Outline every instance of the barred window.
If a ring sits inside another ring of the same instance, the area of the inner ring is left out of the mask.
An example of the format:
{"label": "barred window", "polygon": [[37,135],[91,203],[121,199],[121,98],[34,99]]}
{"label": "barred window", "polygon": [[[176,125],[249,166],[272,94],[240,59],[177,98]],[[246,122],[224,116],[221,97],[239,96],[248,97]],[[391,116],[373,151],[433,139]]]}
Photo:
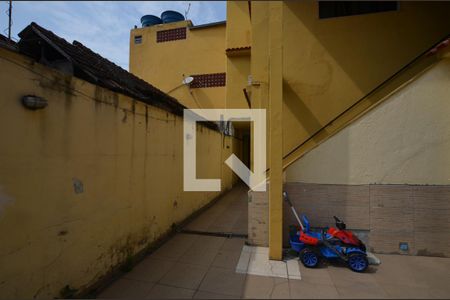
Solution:
{"label": "barred window", "polygon": [[177,40],[186,39],[186,27],[180,27],[182,28],[178,28],[166,30],[157,31],[157,43],[172,41]]}
{"label": "barred window", "polygon": [[191,75],[194,79],[190,85],[191,88],[199,88],[218,87],[225,86],[226,84],[226,73],[213,73],[211,74],[205,74]]}

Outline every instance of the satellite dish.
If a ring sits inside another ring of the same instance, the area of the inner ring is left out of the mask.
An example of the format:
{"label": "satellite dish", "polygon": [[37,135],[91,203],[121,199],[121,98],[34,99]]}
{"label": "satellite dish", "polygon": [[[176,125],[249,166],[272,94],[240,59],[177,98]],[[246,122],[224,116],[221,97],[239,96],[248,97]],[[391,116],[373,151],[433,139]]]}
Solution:
{"label": "satellite dish", "polygon": [[189,85],[194,79],[193,77],[189,76],[187,77],[185,77],[182,82],[184,85]]}

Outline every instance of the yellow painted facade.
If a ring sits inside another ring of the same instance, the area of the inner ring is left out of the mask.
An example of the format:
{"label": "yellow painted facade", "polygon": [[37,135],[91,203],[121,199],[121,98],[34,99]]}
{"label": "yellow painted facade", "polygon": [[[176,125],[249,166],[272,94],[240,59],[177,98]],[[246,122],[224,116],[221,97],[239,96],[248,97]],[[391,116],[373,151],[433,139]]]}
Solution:
{"label": "yellow painted facade", "polygon": [[[51,298],[61,296],[62,289],[81,291],[101,279],[119,265],[126,262],[136,253],[146,248],[170,230],[172,224],[180,222],[216,197],[219,192],[183,192],[183,133],[183,122],[181,117],[56,71],[11,51],[0,48],[0,82],[2,93],[0,100],[0,238],[0,295],[4,298]],[[224,137],[218,132],[198,125],[197,138],[198,178],[222,178],[223,191],[230,189],[236,178],[223,162],[223,158],[240,149],[240,141],[230,137]],[[20,97],[31,94],[45,98],[49,102],[46,108],[34,111],[23,108]]]}
{"label": "yellow painted facade", "polygon": [[[298,2],[283,2],[282,32],[283,62],[283,163],[284,169],[305,153],[352,121],[354,117],[362,113],[412,76],[414,72],[390,82],[390,87],[374,92],[384,82],[435,43],[446,36],[450,25],[448,17],[449,3],[401,2],[398,10],[393,11],[323,19],[319,19],[318,2],[310,0]],[[190,21],[159,25],[147,28],[133,30],[131,34],[131,71],[166,91],[178,84],[181,76],[159,76],[157,71],[145,78],[143,69],[163,68],[157,58],[164,57],[163,61],[178,57],[171,69],[178,71],[186,66],[184,54],[197,51],[188,49],[197,49],[202,55],[218,61],[227,74],[227,84],[219,97],[216,93],[222,88],[201,89],[212,91],[206,97],[204,109],[218,107],[211,99],[216,97],[221,98],[222,107],[233,108],[248,108],[249,104],[245,97],[243,90],[247,91],[251,108],[268,108],[270,58],[269,49],[269,2],[229,1],[227,5],[227,24],[219,29],[214,27],[198,28],[198,32],[209,32],[208,37],[188,38],[193,31],[189,31],[187,40],[155,44],[154,31],[188,25]],[[142,45],[133,45],[133,35],[143,34],[144,40]],[[182,93],[188,95],[188,87],[182,87],[173,95],[183,99]],[[204,63],[195,59],[194,69],[204,70]],[[196,103],[182,100],[190,107],[198,107]],[[214,47],[214,51],[204,48],[204,42]],[[177,77],[178,82],[170,82],[164,78]],[[227,54],[224,56],[212,56],[219,52]],[[212,34],[217,38],[212,43]],[[146,40],[151,42],[146,46]],[[267,151],[270,156],[269,145]]]}
{"label": "yellow painted facade", "polygon": [[401,2],[397,11],[386,12],[325,19],[318,19],[318,3],[314,1],[291,2],[286,1],[283,9],[284,31],[283,47],[284,53],[283,77],[284,85],[284,105],[283,126],[284,130],[283,150],[285,156],[310,137],[318,130],[413,60],[417,56],[448,35],[450,4],[443,2]]}
{"label": "yellow painted facade", "polygon": [[[398,76],[393,76],[425,51],[448,35],[450,4],[443,2],[401,2],[398,10],[387,12],[323,19],[319,18],[318,1],[287,1],[282,3],[282,34],[283,62],[281,78],[283,82],[282,111],[282,145],[279,139],[273,141],[268,137],[268,157],[272,157],[271,151],[277,146],[283,149],[283,168],[286,168],[303,155],[350,123],[359,115],[365,112],[373,105],[432,63],[434,58],[425,59]],[[270,34],[274,25],[269,21],[273,12],[269,2],[251,2],[252,41],[251,60],[251,74],[253,78],[251,97],[252,107],[272,110],[268,95],[271,95],[271,81],[280,79],[271,77]],[[270,177],[282,177],[281,171],[274,172],[270,169]],[[269,227],[280,228],[279,220],[270,223]],[[270,247],[279,248],[280,244],[270,244]],[[271,133],[273,124],[268,123]],[[291,174],[296,173],[291,168]],[[378,89],[383,82],[382,88]]]}
{"label": "yellow painted facade", "polygon": [[[189,20],[134,29],[130,34],[130,72],[150,83],[177,99],[188,108],[248,108],[249,106],[242,89],[248,88],[248,79],[250,72],[251,27],[248,3],[244,1],[236,2],[227,2],[227,22],[209,24],[194,26]],[[226,72],[226,86],[222,87],[194,88],[182,84],[183,77],[192,75],[218,73]],[[187,28],[186,39],[182,39],[158,43],[156,37],[158,31],[168,30],[183,27]],[[142,42],[138,44],[134,43],[136,35],[142,37]],[[239,127],[246,127],[235,123]]]}
{"label": "yellow painted facade", "polygon": [[251,98],[251,89],[249,88],[250,64],[251,34],[251,23],[249,5],[248,1],[228,1],[227,6],[226,46],[227,58],[227,92],[226,94],[227,108],[236,108],[245,109],[250,107],[243,90],[246,89],[248,97]]}
{"label": "yellow painted facade", "polygon": [[227,21],[226,44],[226,49],[234,48],[238,48],[252,45],[251,44],[251,28],[250,9],[248,1],[228,1],[227,4]]}
{"label": "yellow painted facade", "polygon": [[[130,32],[130,72],[148,82],[177,99],[188,108],[226,108],[226,87],[192,88],[182,84],[183,78],[191,75],[217,73],[226,72],[225,38],[226,34],[225,24],[197,28],[193,27],[191,21],[182,21],[174,23],[162,24],[149,27],[135,29]],[[183,27],[187,28],[186,39],[176,40],[158,43],[156,37],[158,31]],[[142,36],[142,43],[136,45],[133,39],[137,36]]]}
{"label": "yellow painted facade", "polygon": [[[446,3],[402,2],[398,11],[386,12],[325,19],[318,19],[318,1],[306,1],[296,2],[288,1],[283,3],[283,112],[283,153],[286,158],[290,152],[307,140],[330,121],[366,95],[416,57],[448,34],[450,5]],[[268,64],[270,57],[268,50],[268,21],[269,11],[268,4],[260,2],[252,2],[252,37],[251,70],[254,82],[252,102],[259,103],[264,107],[268,107],[264,99],[260,100],[256,91],[268,82]]]}

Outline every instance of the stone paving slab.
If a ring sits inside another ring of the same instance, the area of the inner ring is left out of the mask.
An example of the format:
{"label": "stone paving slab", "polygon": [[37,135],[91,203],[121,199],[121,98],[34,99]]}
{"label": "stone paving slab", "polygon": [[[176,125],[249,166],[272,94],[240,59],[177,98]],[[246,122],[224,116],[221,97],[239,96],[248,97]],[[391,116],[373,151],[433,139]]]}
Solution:
{"label": "stone paving slab", "polygon": [[286,258],[282,261],[269,260],[269,251],[268,247],[261,247],[243,246],[239,260],[235,271],[238,273],[271,277],[277,277],[301,280],[301,275],[299,269],[298,259],[295,257],[290,257]]}

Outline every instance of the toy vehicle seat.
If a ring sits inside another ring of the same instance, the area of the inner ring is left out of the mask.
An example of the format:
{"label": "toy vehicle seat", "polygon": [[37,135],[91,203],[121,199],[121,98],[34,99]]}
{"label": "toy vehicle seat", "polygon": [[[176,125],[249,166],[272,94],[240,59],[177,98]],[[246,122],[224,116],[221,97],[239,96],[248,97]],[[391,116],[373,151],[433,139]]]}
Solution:
{"label": "toy vehicle seat", "polygon": [[346,224],[341,220],[335,216],[332,217],[335,219],[336,223],[336,227],[340,230],[345,230],[346,228]]}

